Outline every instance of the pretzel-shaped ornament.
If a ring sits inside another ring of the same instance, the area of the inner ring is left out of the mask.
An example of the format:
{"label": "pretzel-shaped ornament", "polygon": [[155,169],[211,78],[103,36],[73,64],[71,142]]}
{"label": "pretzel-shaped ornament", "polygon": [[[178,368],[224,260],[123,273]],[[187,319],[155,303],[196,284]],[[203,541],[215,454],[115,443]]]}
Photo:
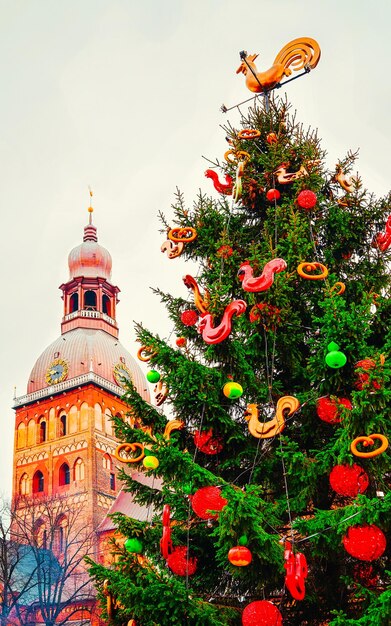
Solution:
{"label": "pretzel-shaped ornament", "polygon": [[[140,461],[145,457],[144,449],[144,445],[140,443],[123,443],[116,447],[114,454],[115,458],[120,461],[124,463],[135,463]],[[139,456],[131,458],[125,458],[121,456],[120,452],[123,451],[128,454],[130,452],[135,452],[138,447],[141,452]]]}
{"label": "pretzel-shaped ornament", "polygon": [[[320,280],[325,279],[328,275],[328,270],[325,265],[317,262],[302,262],[297,268],[297,273],[303,278],[311,280]],[[322,272],[319,274],[310,274],[306,272],[313,272],[317,270],[319,270]]]}
{"label": "pretzel-shaped ornament", "polygon": [[176,227],[169,230],[168,235],[168,239],[177,243],[187,243],[191,242],[195,240],[197,236],[197,232],[194,228],[190,227]]}
{"label": "pretzel-shaped ornament", "polygon": [[[373,434],[369,436],[360,436],[354,439],[350,447],[351,452],[356,456],[364,458],[371,458],[377,456],[381,454],[387,449],[389,444],[387,439],[384,435],[380,434]],[[361,443],[365,447],[372,446],[375,442],[376,439],[381,441],[380,447],[372,451],[368,452],[360,452],[357,448],[357,444]]]}

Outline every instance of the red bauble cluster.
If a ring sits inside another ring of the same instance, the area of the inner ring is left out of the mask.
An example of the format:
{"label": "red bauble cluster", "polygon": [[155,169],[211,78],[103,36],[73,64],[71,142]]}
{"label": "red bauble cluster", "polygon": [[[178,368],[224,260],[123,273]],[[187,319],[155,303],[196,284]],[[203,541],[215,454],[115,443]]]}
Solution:
{"label": "red bauble cluster", "polygon": [[281,196],[280,192],[276,189],[274,188],[272,188],[267,191],[266,196],[267,200],[271,202],[277,201],[279,200]]}
{"label": "red bauble cluster", "polygon": [[222,245],[217,251],[217,256],[221,258],[227,259],[232,256],[233,252],[233,250],[231,246],[227,245]]}
{"label": "red bauble cluster", "polygon": [[[203,520],[217,519],[218,515],[217,512],[222,510],[227,503],[227,500],[221,496],[221,491],[218,487],[213,486],[209,487],[204,487],[197,490],[191,498],[191,504],[194,512]],[[216,513],[212,513],[209,511],[216,511]]]}
{"label": "red bauble cluster", "polygon": [[386,538],[383,532],[376,525],[373,524],[369,525],[359,525],[351,526],[343,538],[343,544],[347,552],[353,557],[365,561],[372,561],[381,557],[386,548]]}
{"label": "red bauble cluster", "polygon": [[314,208],[317,202],[317,195],[313,191],[309,190],[304,190],[299,193],[296,201],[298,206],[307,210]]}
{"label": "red bauble cluster", "polygon": [[356,581],[364,586],[369,587],[374,587],[378,584],[379,580],[379,575],[375,573],[374,567],[369,563],[359,563],[354,566],[353,572],[353,576]]}
{"label": "red bauble cluster", "polygon": [[[364,372],[358,372],[357,377],[358,379],[355,386],[359,391],[369,386],[373,389],[380,389],[381,385],[375,380],[369,381],[370,375]],[[376,367],[376,363],[371,359],[364,359],[356,363],[355,369],[362,369],[368,371]]]}
{"label": "red bauble cluster", "polygon": [[194,441],[195,445],[199,450],[205,454],[210,455],[215,455],[219,453],[223,449],[223,445],[222,438],[214,435],[212,429],[206,431],[196,431],[194,434]]}
{"label": "red bauble cluster", "polygon": [[355,464],[353,466],[345,465],[337,465],[332,470],[329,477],[330,485],[335,492],[343,496],[354,497],[365,492],[369,484],[369,479],[367,473],[359,465]]}
{"label": "red bauble cluster", "polygon": [[188,558],[187,555],[187,546],[179,546],[174,548],[166,560],[168,566],[174,574],[181,576],[192,576],[196,572],[197,568],[197,561],[196,557]]}
{"label": "red bauble cluster", "polygon": [[187,342],[186,338],[184,337],[179,337],[176,339],[176,343],[177,347],[185,347]]}
{"label": "red bauble cluster", "polygon": [[351,403],[348,399],[344,398],[340,398],[333,400],[329,397],[323,397],[318,400],[316,408],[317,412],[319,418],[324,421],[330,423],[341,423],[340,412],[340,405],[350,410],[353,408]]}
{"label": "red bauble cluster", "polygon": [[246,606],[242,615],[242,626],[282,626],[282,616],[279,610],[272,602],[265,600],[253,602]]}
{"label": "red bauble cluster", "polygon": [[190,309],[182,312],[181,316],[181,320],[184,325],[189,326],[193,326],[197,323],[198,319],[198,315],[196,311]]}
{"label": "red bauble cluster", "polygon": [[242,545],[238,545],[230,549],[228,553],[228,559],[232,565],[239,567],[247,566],[251,563],[252,559],[252,554],[250,550],[246,546]]}

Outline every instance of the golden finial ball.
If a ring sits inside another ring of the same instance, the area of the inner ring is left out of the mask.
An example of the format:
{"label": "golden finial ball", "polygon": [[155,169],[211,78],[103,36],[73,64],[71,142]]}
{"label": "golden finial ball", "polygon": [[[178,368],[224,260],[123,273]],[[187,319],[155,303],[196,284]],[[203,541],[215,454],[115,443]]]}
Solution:
{"label": "golden finial ball", "polygon": [[91,213],[94,211],[93,207],[91,206],[88,207],[88,212]]}

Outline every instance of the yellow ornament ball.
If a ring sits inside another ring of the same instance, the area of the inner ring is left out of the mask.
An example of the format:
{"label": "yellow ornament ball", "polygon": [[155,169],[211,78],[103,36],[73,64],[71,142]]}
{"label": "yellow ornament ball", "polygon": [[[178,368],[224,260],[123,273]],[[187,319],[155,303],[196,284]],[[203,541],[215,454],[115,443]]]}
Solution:
{"label": "yellow ornament ball", "polygon": [[150,456],[145,456],[142,462],[145,468],[148,469],[156,469],[159,465],[159,461],[156,456],[148,455]]}
{"label": "yellow ornament ball", "polygon": [[242,386],[238,383],[232,381],[225,384],[223,388],[223,393],[226,397],[230,399],[234,399],[238,398],[243,394],[243,390]]}

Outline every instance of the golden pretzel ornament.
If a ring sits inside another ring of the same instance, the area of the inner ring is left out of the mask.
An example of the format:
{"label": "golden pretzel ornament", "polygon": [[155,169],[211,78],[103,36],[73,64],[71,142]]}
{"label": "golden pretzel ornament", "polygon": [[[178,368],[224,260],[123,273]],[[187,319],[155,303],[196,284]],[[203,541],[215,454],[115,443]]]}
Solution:
{"label": "golden pretzel ornament", "polygon": [[[356,456],[364,458],[371,458],[381,454],[387,449],[389,444],[387,439],[384,435],[380,434],[374,434],[367,436],[360,436],[354,439],[350,447],[351,452]],[[381,443],[380,447],[372,451],[368,452],[360,452],[357,448],[357,444],[361,443],[365,447],[372,446],[375,442],[375,440],[379,440]]]}
{"label": "golden pretzel ornament", "polygon": [[[114,454],[115,458],[120,461],[124,463],[135,463],[140,461],[145,457],[144,449],[144,445],[140,443],[123,443],[116,447]],[[139,456],[130,458],[125,458],[120,455],[121,451],[124,451],[127,455],[130,452],[134,452],[139,448],[141,452]]]}
{"label": "golden pretzel ornament", "polygon": [[169,230],[168,235],[168,239],[177,243],[188,243],[193,241],[197,238],[197,233],[195,229],[191,227],[176,227]]}
{"label": "golden pretzel ornament", "polygon": [[[317,262],[302,262],[297,268],[297,273],[302,277],[306,279],[313,280],[318,280],[325,279],[328,275],[328,270],[325,265]],[[306,272],[313,272],[319,270],[322,272],[319,274],[310,274]]]}
{"label": "golden pretzel ornament", "polygon": [[260,137],[261,134],[259,130],[255,129],[242,129],[238,134],[238,138],[241,139],[254,139]]}
{"label": "golden pretzel ornament", "polygon": [[237,163],[238,161],[242,161],[246,164],[250,158],[250,154],[248,152],[244,151],[228,150],[224,155],[225,160],[229,163],[234,164],[232,163]]}
{"label": "golden pretzel ornament", "polygon": [[137,354],[137,358],[141,361],[143,362],[147,362],[151,360],[156,354],[158,354],[149,347],[144,345],[138,350]]}

